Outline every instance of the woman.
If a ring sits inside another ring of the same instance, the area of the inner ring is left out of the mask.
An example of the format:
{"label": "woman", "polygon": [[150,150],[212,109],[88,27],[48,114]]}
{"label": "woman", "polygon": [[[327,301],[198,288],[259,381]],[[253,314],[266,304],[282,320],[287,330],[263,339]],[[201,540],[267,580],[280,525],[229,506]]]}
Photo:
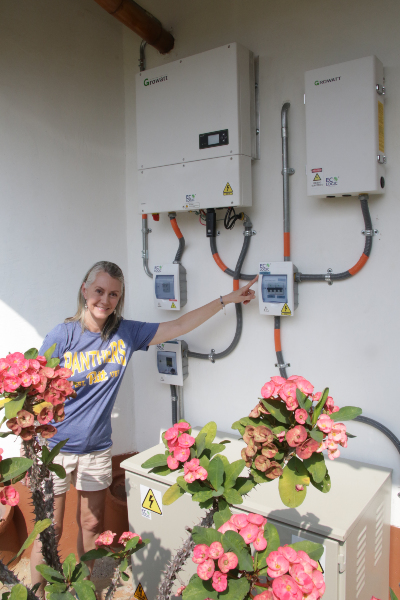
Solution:
{"label": "woman", "polygon": [[[41,355],[55,343],[56,349],[53,355],[60,358],[60,365],[72,370],[72,380],[77,396],[66,400],[64,421],[57,424],[57,434],[51,439],[51,447],[62,440],[69,439],[55,461],[64,466],[67,474],[66,480],[54,476],[55,504],[55,523],[57,535],[61,537],[66,495],[72,480],[78,492],[77,524],[79,528],[77,548],[79,556],[95,547],[93,543],[103,529],[103,519],[106,491],[112,480],[111,455],[111,413],[127,364],[135,350],[147,350],[149,346],[162,343],[181,336],[193,330],[217,313],[227,304],[242,302],[246,304],[255,297],[255,292],[249,288],[256,282],[257,278],[240,289],[211,302],[172,321],[161,323],[146,323],[122,319],[125,291],[124,277],[121,269],[112,262],[102,261],[95,264],[85,276],[78,294],[78,308],[75,315],[53,329],[47,336],[40,350]],[[42,561],[40,541],[36,539],[31,558],[31,570],[32,584],[44,581],[34,567]]]}

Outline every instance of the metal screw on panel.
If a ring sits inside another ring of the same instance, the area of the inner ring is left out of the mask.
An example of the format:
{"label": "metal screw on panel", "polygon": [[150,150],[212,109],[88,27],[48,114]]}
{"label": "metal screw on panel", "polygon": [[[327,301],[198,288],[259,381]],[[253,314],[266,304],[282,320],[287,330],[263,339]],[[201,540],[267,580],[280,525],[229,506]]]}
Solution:
{"label": "metal screw on panel", "polygon": [[220,231],[217,231],[217,236],[221,235],[220,234]]}
{"label": "metal screw on panel", "polygon": [[261,132],[260,131],[259,129],[256,129],[256,133],[257,135]]}
{"label": "metal screw on panel", "polygon": [[234,157],[230,157],[230,160],[234,159],[232,158]]}
{"label": "metal screw on panel", "polygon": [[230,203],[233,204],[233,201]]}

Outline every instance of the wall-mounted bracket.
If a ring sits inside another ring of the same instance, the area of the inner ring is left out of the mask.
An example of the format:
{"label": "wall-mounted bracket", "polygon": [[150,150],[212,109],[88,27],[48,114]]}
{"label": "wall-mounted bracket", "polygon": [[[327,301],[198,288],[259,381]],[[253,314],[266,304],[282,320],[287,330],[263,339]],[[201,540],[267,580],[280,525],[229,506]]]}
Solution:
{"label": "wall-mounted bracket", "polygon": [[379,231],[376,229],[372,229],[374,230],[362,230],[361,233],[366,236],[370,236],[372,237],[377,234],[379,234]]}
{"label": "wall-mounted bracket", "polygon": [[215,357],[214,359],[215,353],[215,349],[211,349],[210,354],[208,356],[209,360],[213,363],[215,363]]}

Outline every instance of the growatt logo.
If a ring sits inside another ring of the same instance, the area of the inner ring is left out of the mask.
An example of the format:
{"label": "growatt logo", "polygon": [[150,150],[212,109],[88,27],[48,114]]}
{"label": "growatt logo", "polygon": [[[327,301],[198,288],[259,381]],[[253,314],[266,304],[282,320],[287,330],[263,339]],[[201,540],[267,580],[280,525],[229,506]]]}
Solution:
{"label": "growatt logo", "polygon": [[148,86],[156,84],[167,80],[167,76],[165,75],[166,76],[162,76],[152,79],[145,78],[144,81],[144,86]]}
{"label": "growatt logo", "polygon": [[334,78],[322,80],[316,80],[314,83],[316,86],[341,80],[341,77],[336,77]]}

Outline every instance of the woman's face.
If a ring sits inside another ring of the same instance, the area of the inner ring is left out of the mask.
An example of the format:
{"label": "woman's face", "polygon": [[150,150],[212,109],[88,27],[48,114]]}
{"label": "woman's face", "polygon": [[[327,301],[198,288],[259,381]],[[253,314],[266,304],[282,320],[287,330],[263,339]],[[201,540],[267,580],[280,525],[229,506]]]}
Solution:
{"label": "woman's face", "polygon": [[116,307],[121,296],[122,290],[122,285],[120,281],[111,277],[110,275],[104,272],[99,272],[96,276],[95,280],[87,287],[83,283],[82,291],[87,303],[87,310],[85,320],[92,319],[98,326],[102,327],[110,314],[112,314]]}

